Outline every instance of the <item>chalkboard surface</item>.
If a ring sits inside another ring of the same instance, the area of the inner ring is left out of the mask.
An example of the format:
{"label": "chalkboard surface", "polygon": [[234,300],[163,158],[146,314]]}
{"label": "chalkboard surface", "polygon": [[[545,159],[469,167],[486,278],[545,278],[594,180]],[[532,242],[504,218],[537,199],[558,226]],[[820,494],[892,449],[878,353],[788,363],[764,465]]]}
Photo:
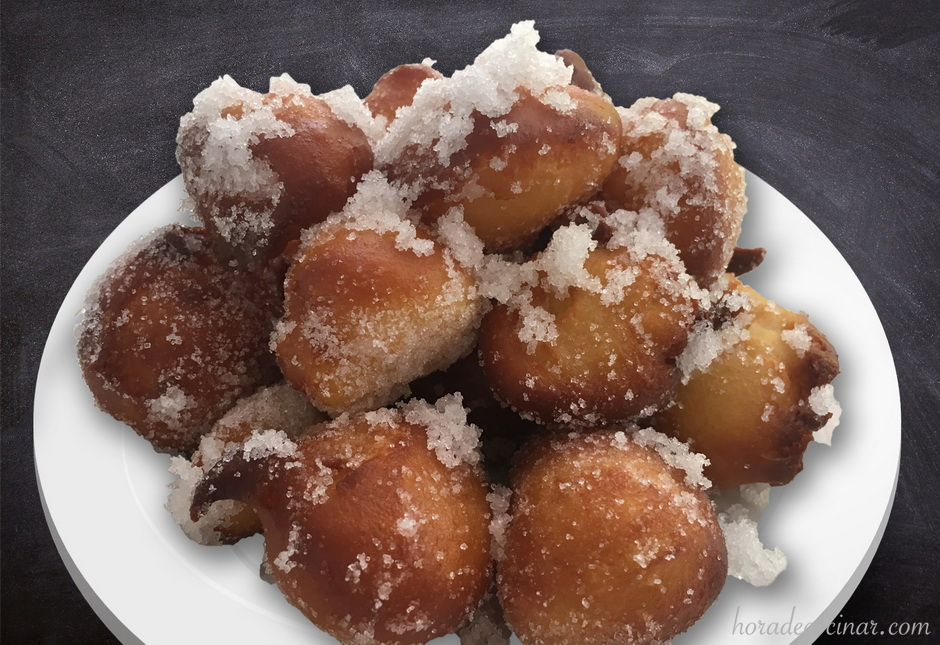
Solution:
{"label": "chalkboard surface", "polygon": [[[859,0],[790,2],[705,0],[657,2],[536,2],[338,3],[152,2],[10,2],[2,4],[2,431],[2,641],[13,643],[117,643],[86,603],[63,566],[44,521],[35,480],[32,441],[32,396],[43,342],[63,296],[89,256],[129,211],[179,172],[174,159],[176,126],[195,94],[224,72],[251,88],[266,89],[268,77],[286,72],[320,92],[350,83],[362,96],[389,67],[431,56],[444,73],[462,67],[517,20],[535,19],[546,52],[568,47],[582,54],[608,93],[620,103],[682,91],[703,95],[723,106],[715,122],[738,143],[738,160],[789,198],[833,241],[861,280],[879,313],[895,357],[902,398],[903,446],[897,497],[882,545],[839,620],[859,624],[928,623],[932,634],[940,633],[940,520],[935,500],[940,493],[938,413],[940,409],[940,176],[940,5],[934,2]],[[879,642],[879,637],[860,637],[851,642]]]}

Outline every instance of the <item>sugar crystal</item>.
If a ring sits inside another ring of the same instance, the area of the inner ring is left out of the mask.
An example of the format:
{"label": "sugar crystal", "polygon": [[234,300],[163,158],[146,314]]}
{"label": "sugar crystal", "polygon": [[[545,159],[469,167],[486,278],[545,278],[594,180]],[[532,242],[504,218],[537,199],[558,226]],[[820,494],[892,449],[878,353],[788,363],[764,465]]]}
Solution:
{"label": "sugar crystal", "polygon": [[825,425],[814,432],[813,440],[826,445],[831,445],[832,435],[839,423],[842,411],[841,406],[834,396],[834,386],[830,383],[815,388],[811,391],[808,401],[813,412],[821,417],[829,415]]}
{"label": "sugar crystal", "polygon": [[413,400],[405,403],[400,406],[405,415],[405,421],[428,428],[428,449],[434,451],[440,462],[449,468],[453,468],[463,464],[474,465],[480,463],[480,429],[467,421],[467,411],[463,404],[462,396],[458,393],[441,397],[433,406],[421,400]]}
{"label": "sugar crystal", "polygon": [[758,535],[758,519],[769,502],[770,488],[769,484],[748,484],[738,488],[721,492],[713,496],[720,525],[725,537],[728,554],[728,571],[730,575],[755,586],[766,586],[773,582],[786,567],[788,559],[778,547],[771,550],[764,547]]}

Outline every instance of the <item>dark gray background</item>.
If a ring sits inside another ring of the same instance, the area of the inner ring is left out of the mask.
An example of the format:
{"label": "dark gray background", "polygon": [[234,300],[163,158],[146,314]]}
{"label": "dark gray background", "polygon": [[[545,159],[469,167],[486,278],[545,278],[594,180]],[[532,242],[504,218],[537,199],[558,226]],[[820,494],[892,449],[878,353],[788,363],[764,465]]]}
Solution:
{"label": "dark gray background", "polygon": [[2,492],[2,641],[12,643],[107,643],[115,640],[81,597],[56,552],[42,514],[34,474],[31,407],[36,374],[46,334],[73,279],[104,238],[135,206],[178,173],[174,158],[177,119],[191,108],[191,98],[220,74],[229,73],[243,85],[264,91],[269,76],[287,72],[319,93],[350,82],[362,96],[388,67],[432,56],[446,74],[466,64],[515,20],[535,18],[545,51],[566,47],[581,53],[609,93],[624,105],[641,96],[699,93],[723,105],[716,122],[738,142],[740,162],[782,192],[826,233],[852,266],[876,305],[894,353],[902,395],[903,453],[896,502],[882,544],[868,573],[843,612],[844,621],[930,621],[934,637],[908,638],[909,642],[933,642],[940,630],[940,476],[938,328],[940,281],[940,2],[862,0],[794,2],[700,0],[680,2],[523,2],[502,9],[492,2],[378,3],[293,3],[194,2],[190,3],[24,2],[5,0],[2,5]]}

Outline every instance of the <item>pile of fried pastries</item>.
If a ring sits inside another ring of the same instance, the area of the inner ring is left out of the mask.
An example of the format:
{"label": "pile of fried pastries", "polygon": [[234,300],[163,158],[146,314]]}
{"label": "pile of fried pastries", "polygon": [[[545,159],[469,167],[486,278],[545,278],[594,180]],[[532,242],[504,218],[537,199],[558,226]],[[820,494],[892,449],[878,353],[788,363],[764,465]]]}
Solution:
{"label": "pile of fried pastries", "polygon": [[167,507],[189,537],[206,545],[229,544],[262,531],[266,548],[261,570],[310,621],[342,643],[406,645],[457,632],[464,644],[507,644],[511,631],[526,645],[604,645],[665,642],[692,626],[715,600],[728,574],[766,585],[787,565],[784,554],[760,545],[755,522],[773,487],[797,476],[809,441],[827,442],[840,412],[830,384],[839,371],[835,350],[804,314],[783,309],[739,280],[763,259],[764,250],[736,247],[746,206],[743,169],[734,161],[732,140],[710,122],[718,106],[688,93],[616,107],[577,54],[540,52],[534,26],[523,21],[451,77],[442,75],[430,60],[391,69],[363,100],[349,86],[319,96],[286,75],[272,78],[267,94],[252,91],[223,76],[198,95],[179,125],[177,155],[195,225],[161,227],[129,248],[91,289],[77,333],[80,365],[97,405],[171,457],[174,482]]}

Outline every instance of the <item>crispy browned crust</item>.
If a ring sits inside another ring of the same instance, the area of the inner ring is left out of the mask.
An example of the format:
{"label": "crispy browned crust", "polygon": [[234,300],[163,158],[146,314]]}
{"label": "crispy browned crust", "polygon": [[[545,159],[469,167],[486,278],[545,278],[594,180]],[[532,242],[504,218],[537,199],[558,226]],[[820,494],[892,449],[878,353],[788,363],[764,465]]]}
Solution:
{"label": "crispy browned crust", "polygon": [[744,248],[736,246],[727,268],[727,272],[739,276],[754,270],[762,263],[766,255],[766,249],[761,247],[751,248]]}

